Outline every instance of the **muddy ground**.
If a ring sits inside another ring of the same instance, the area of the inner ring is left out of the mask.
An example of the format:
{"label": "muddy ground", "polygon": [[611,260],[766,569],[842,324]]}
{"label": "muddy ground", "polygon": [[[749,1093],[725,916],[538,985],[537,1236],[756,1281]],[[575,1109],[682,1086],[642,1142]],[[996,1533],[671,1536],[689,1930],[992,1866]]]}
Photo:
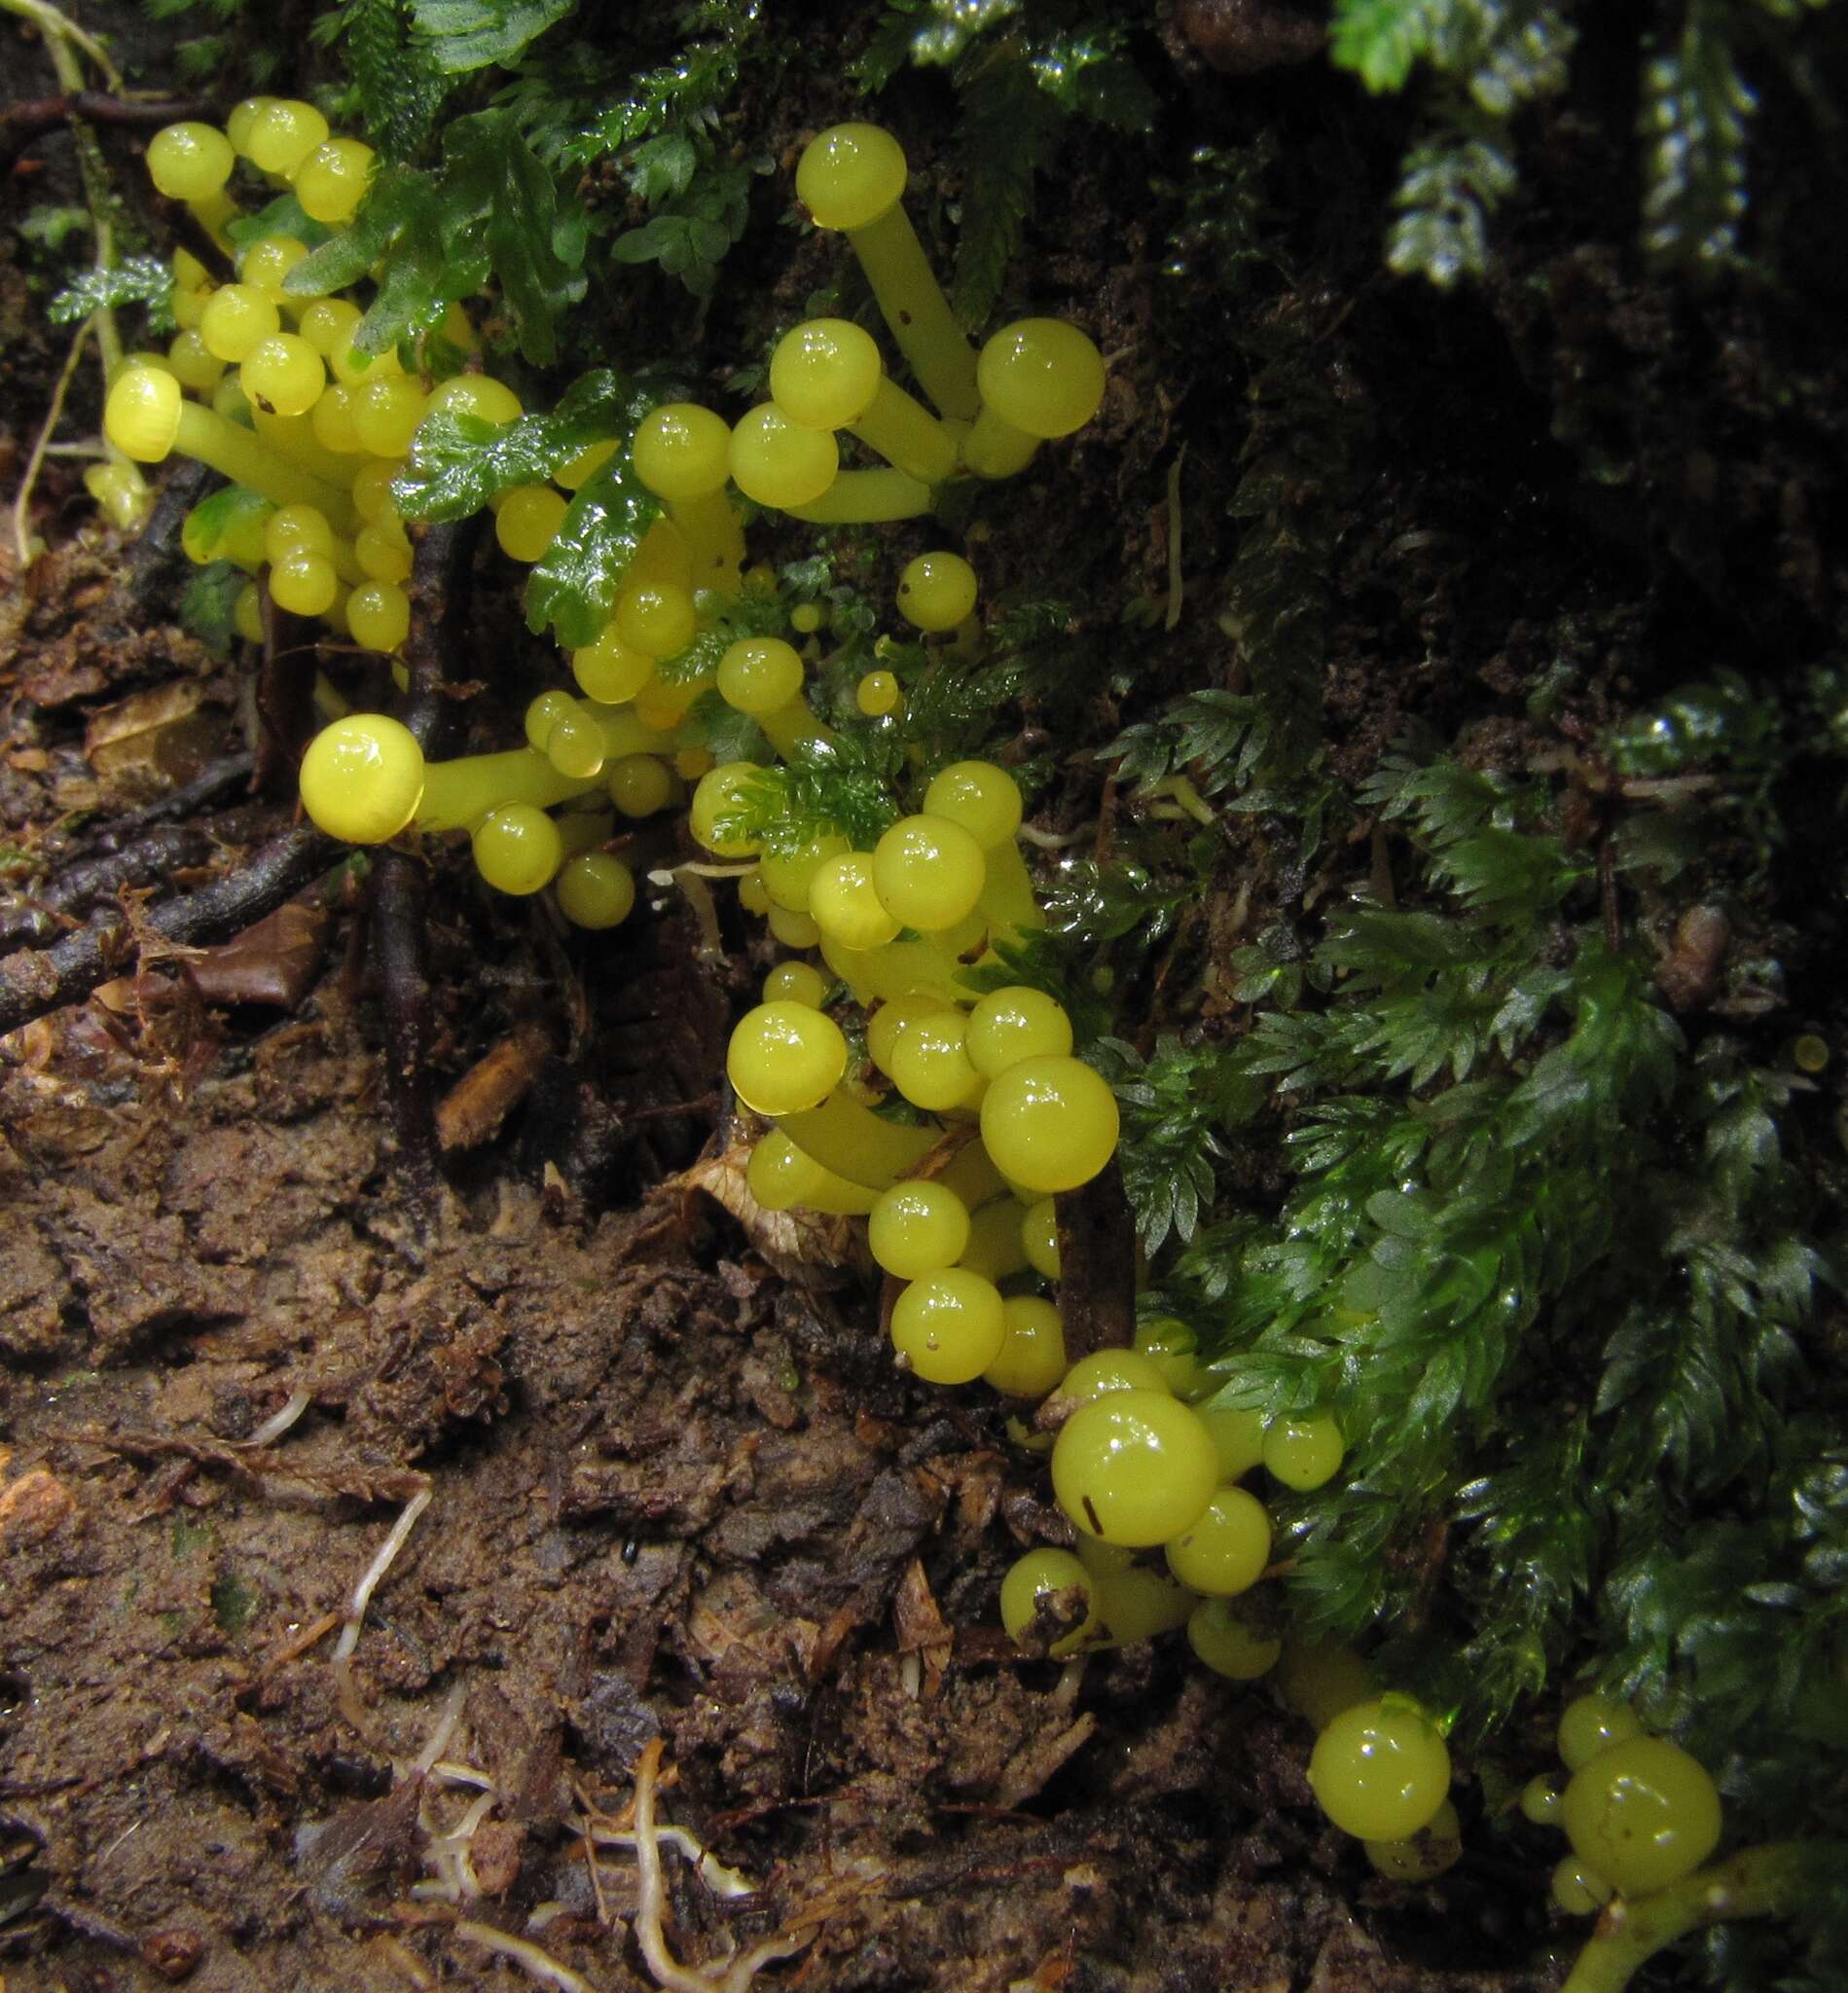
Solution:
{"label": "muddy ground", "polygon": [[[864,1286],[812,1289],[774,1276],[707,1199],[665,1186],[638,1211],[590,1214],[516,1170],[442,1224],[427,1250],[408,1244],[383,1171],[375,1056],[339,1018],[308,1014],[248,1034],[178,1108],[38,1070],[7,1078],[7,1484],[0,1501],[7,1710],[3,1799],[20,1898],[6,1930],[8,1987],[153,1987],[196,1956],[190,1985],[230,1989],[515,1983],[417,1890],[441,1877],[434,1847],[475,1795],[454,1765],[493,1780],[494,1801],[471,1842],[473,1920],[525,1933],[599,1988],[649,1982],[623,1924],[636,1902],[632,1861],[612,1850],[592,1870],[579,1820],[624,1807],[639,1755],[658,1739],[676,1782],[664,1810],[755,1887],[720,1899],[669,1856],[675,1953],[710,1961],[794,1921],[815,1920],[799,1982],[833,1987],[1531,1985],[1542,1978],[1430,1973],[1419,1956],[1507,1955],[1526,1941],[1495,1890],[1452,1879],[1440,1900],[1364,1882],[1334,1833],[1319,1835],[1303,1776],[1307,1729],[1269,1704],[1148,1647],[1087,1664],[1080,1679],[1016,1658],[992,1623],[1000,1568],[1040,1526],[1043,1490],[997,1442],[993,1408],[895,1379]],[[354,1586],[407,1501],[430,1498],[366,1616],[345,1694],[331,1654]],[[248,1437],[297,1392],[309,1406],[272,1445]],[[441,1771],[415,1769],[443,1725]]]}

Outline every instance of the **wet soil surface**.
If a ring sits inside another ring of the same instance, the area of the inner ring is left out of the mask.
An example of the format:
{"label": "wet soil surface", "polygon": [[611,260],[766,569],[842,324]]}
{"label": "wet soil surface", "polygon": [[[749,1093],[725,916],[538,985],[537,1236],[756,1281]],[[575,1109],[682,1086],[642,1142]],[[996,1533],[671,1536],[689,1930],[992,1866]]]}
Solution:
{"label": "wet soil surface", "polygon": [[[1032,1468],[1003,1445],[994,1406],[911,1385],[890,1371],[866,1285],[813,1286],[775,1276],[712,1200],[669,1182],[636,1211],[587,1216],[554,1184],[509,1172],[417,1241],[388,1187],[373,1054],[315,999],[297,1018],[238,1036],[180,1105],[111,1042],[80,1079],[67,1012],[57,1054],[10,1072],[0,1092],[4,1480],[0,1488],[0,1810],[8,1857],[7,1986],[281,1988],[517,1983],[469,1930],[519,1934],[599,1988],[650,1982],[625,1923],[637,1908],[634,1857],[606,1847],[593,1867],[582,1823],[621,1813],[651,1745],[672,1782],[661,1811],[751,1885],[729,1896],[670,1851],[670,1943],[697,1967],[793,1923],[811,1941],[785,1977],[815,1986],[1512,1987],[1541,1980],[1433,1972],[1419,1956],[1512,1955],[1525,1945],[1491,1879],[1457,1871],[1438,1896],[1370,1884],[1317,1820],[1302,1777],[1309,1733],[1265,1698],[1189,1670],[1168,1646],[1091,1660],[1079,1674],[1018,1658],[993,1622],[999,1570],[1051,1523]],[[341,1661],[355,1588],[397,1521],[415,1513]]]}

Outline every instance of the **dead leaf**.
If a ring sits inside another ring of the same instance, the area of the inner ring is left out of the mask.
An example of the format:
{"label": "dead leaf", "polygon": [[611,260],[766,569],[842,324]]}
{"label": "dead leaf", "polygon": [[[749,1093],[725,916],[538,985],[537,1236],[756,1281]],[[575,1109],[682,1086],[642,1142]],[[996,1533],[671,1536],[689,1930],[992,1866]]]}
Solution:
{"label": "dead leaf", "polygon": [[138,692],[91,713],[86,730],[85,757],[100,778],[113,779],[133,772],[145,772],[167,783],[197,760],[199,727],[195,722],[206,698],[206,687],[196,680],[181,679]]}
{"label": "dead leaf", "polygon": [[863,1236],[850,1218],[797,1211],[773,1213],[760,1205],[749,1191],[746,1175],[750,1144],[739,1141],[717,1156],[703,1157],[663,1187],[668,1191],[700,1191],[711,1197],[738,1220],[755,1250],[782,1277],[812,1282],[817,1269],[849,1269],[861,1273],[871,1270]]}
{"label": "dead leaf", "polygon": [[296,1008],[311,988],[324,959],[330,916],[319,904],[291,901],[230,941],[193,959],[191,975],[201,998],[206,1002],[266,1004],[288,1012]]}

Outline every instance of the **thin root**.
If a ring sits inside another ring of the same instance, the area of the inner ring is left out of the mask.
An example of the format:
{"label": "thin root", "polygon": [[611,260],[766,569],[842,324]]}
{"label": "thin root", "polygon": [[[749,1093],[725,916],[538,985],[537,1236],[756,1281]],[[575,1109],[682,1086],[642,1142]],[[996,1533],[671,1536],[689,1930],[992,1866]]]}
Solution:
{"label": "thin root", "polygon": [[659,1840],[654,1812],[662,1747],[658,1738],[646,1747],[636,1767],[634,1794],[635,1849],[638,1876],[638,1902],[633,1927],[649,1972],[666,1993],[744,1993],[763,1966],[796,1955],[812,1941],[814,1930],[771,1937],[718,1969],[683,1967],[670,1953],[661,1922],[665,1898]]}
{"label": "thin root", "polygon": [[432,1491],[426,1485],[409,1500],[380,1550],[355,1587],[339,1639],[331,1658],[341,1711],[355,1730],[366,1734],[365,1713],[352,1677],[351,1659],[373,1592],[402,1548],[418,1517],[431,1500]]}
{"label": "thin root", "polygon": [[13,532],[19,569],[23,573],[42,550],[30,530],[30,502],[37,479],[62,413],[66,397],[93,326],[93,320],[88,318],[80,326],[54,387],[47,414],[25,466],[12,508]]}
{"label": "thin root", "polygon": [[529,1940],[472,1920],[459,1920],[451,1927],[454,1936],[493,1951],[517,1964],[537,1981],[562,1989],[562,1993],[598,1993],[591,1982]]}

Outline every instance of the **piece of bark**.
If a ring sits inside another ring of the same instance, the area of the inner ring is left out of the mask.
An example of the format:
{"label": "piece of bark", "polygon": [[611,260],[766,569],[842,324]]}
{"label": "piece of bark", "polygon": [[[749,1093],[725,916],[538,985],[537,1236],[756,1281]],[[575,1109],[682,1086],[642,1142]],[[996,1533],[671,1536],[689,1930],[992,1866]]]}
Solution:
{"label": "piece of bark", "polygon": [[1135,1288],[1136,1261],[1135,1228],[1118,1163],[1113,1158],[1098,1176],[1077,1190],[1058,1195],[1055,1206],[1060,1255],[1059,1300],[1068,1358],[1072,1362],[1100,1349],[1133,1346],[1136,1313]]}

